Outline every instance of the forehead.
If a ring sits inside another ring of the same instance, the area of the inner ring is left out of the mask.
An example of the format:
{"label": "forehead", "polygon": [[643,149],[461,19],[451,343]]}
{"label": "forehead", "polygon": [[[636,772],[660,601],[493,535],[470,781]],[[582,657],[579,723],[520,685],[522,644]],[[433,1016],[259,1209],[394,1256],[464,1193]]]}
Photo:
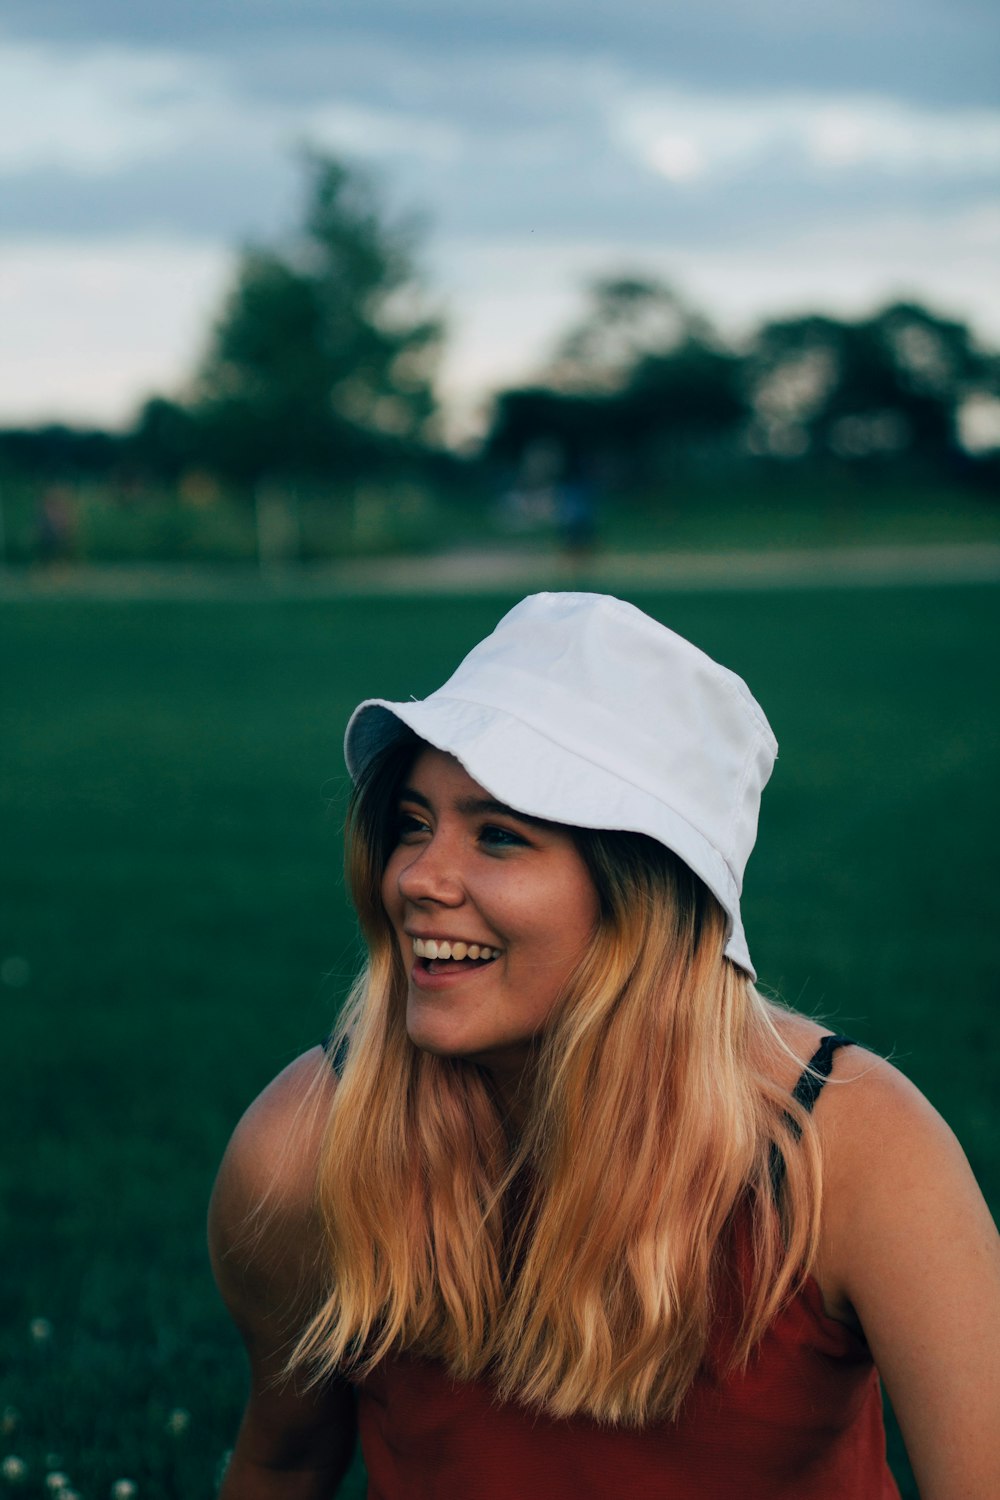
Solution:
{"label": "forehead", "polygon": [[404,785],[422,789],[425,785],[439,786],[462,795],[474,796],[481,799],[489,799],[490,793],[471,777],[459,761],[449,753],[425,744],[417,753],[404,779]]}
{"label": "forehead", "polygon": [[539,829],[572,838],[572,831],[560,824],[533,817],[500,801],[472,777],[453,755],[426,745],[417,755],[403,781],[399,796],[404,799],[410,795],[429,806],[442,807],[446,805],[470,816],[489,814],[511,817]]}

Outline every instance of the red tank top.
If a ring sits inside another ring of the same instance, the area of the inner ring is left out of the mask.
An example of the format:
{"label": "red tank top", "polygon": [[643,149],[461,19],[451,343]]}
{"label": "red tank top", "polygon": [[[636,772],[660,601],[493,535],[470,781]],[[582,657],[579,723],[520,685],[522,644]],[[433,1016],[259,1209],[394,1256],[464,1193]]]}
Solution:
{"label": "red tank top", "polygon": [[[383,1361],[358,1388],[358,1422],[369,1480],[368,1500],[616,1500],[621,1496],[643,1500],[900,1500],[887,1464],[879,1382],[866,1341],[825,1312],[818,1284],[810,1278],[769,1327],[744,1372],[719,1374],[719,1353],[733,1309],[720,1318],[719,1331],[677,1420],[632,1430],[602,1426],[587,1418],[558,1420],[497,1399],[488,1382],[455,1383],[440,1365],[403,1356]],[[795,1095],[810,1109],[830,1069],[834,1050],[849,1039],[826,1037]]]}
{"label": "red tank top", "polygon": [[496,1400],[487,1382],[454,1383],[440,1365],[402,1357],[383,1362],[359,1388],[358,1420],[369,1481],[368,1500],[611,1500],[621,1496],[653,1500],[866,1500],[899,1500],[887,1463],[878,1377],[864,1341],[824,1312],[818,1285],[810,1279],[770,1327],[745,1372],[720,1380],[711,1374],[711,1358],[693,1386],[679,1420],[636,1430],[603,1427],[588,1419],[557,1420]]}

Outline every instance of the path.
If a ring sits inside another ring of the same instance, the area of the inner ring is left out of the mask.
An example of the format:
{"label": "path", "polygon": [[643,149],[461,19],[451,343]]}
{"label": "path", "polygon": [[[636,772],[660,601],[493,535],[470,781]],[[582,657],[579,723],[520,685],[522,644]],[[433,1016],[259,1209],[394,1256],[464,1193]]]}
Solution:
{"label": "path", "polygon": [[720,552],[604,552],[579,565],[555,551],[524,551],[507,547],[464,548],[436,554],[368,558],[258,571],[181,565],[91,566],[62,571],[11,571],[0,574],[0,600],[39,598],[167,598],[346,597],[411,593],[446,594],[526,591],[541,588],[594,588],[608,591],[667,590],[684,591],[843,588],[1000,582],[1000,543],[915,546],[894,545]]}

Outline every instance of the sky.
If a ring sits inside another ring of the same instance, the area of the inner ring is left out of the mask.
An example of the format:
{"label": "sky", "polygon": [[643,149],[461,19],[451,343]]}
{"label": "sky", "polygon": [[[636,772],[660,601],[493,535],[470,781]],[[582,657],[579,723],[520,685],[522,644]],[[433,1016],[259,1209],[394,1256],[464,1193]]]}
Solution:
{"label": "sky", "polygon": [[287,236],[302,208],[297,148],[307,142],[341,155],[373,176],[389,217],[419,212],[423,224],[418,257],[430,304],[444,313],[450,332],[440,385],[454,437],[474,431],[490,391],[540,372],[565,328],[580,316],[591,281],[618,272],[660,277],[737,340],[763,318],[819,309],[857,317],[900,295],[969,321],[987,345],[1000,344],[1000,5],[990,0],[675,0],[171,0],[6,0],[0,15],[0,426],[51,419],[123,425],[151,393],[178,393],[195,366],[243,245]]}

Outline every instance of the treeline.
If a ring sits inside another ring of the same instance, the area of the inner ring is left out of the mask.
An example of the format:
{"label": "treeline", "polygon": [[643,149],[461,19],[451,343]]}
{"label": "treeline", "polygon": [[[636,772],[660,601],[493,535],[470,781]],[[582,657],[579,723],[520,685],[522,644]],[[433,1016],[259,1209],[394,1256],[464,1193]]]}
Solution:
{"label": "treeline", "polygon": [[694,316],[669,289],[644,280],[617,279],[596,286],[589,315],[568,337],[543,383],[499,395],[485,450],[489,458],[517,465],[542,433],[559,446],[569,472],[607,476],[626,488],[671,480],[690,472],[764,465],[970,480],[988,477],[996,465],[996,453],[970,451],[962,428],[973,409],[988,409],[1000,394],[1000,357],[979,347],[966,324],[946,319],[915,303],[897,302],[857,322],[816,314],[765,323],[738,349],[728,346],[704,319]]}
{"label": "treeline", "polygon": [[550,482],[591,485],[606,493],[640,491],[693,474],[777,467],[991,482],[998,472],[998,447],[967,441],[969,414],[1000,410],[1000,356],[981,347],[968,327],[912,302],[898,302],[855,322],[817,314],[765,323],[737,349],[669,288],[649,280],[622,276],[596,284],[581,323],[569,330],[536,384],[500,393],[479,451],[460,460],[443,445],[434,378],[446,334],[415,272],[417,225],[389,222],[366,183],[337,161],[312,153],[306,157],[307,193],[302,225],[287,246],[247,249],[186,392],[149,399],[128,432],[85,432],[63,425],[0,430],[0,473],[45,482],[106,479],[133,493],[146,487],[223,486],[230,495],[254,495],[262,484],[346,485],[416,476],[442,486],[476,475],[497,489]]}

